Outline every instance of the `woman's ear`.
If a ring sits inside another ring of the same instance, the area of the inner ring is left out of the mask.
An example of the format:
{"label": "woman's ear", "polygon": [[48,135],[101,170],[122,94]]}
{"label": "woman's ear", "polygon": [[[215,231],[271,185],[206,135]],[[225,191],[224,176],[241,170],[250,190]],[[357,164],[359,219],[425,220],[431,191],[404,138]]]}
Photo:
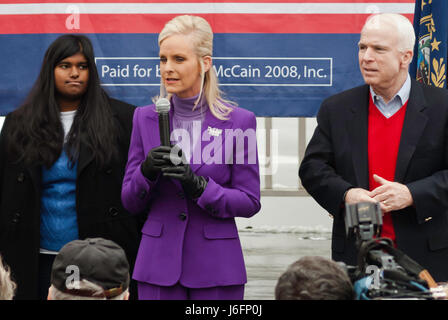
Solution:
{"label": "woman's ear", "polygon": [[204,74],[205,73],[210,70],[210,69],[212,65],[212,57],[210,56],[206,56],[202,57],[202,58],[204,70]]}

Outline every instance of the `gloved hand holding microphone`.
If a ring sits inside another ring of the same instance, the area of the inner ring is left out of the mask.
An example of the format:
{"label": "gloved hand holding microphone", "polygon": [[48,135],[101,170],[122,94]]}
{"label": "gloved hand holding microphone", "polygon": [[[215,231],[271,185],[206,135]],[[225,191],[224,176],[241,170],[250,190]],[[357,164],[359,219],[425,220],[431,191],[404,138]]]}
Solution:
{"label": "gloved hand holding microphone", "polygon": [[207,184],[207,180],[203,177],[199,176],[194,173],[186,160],[182,150],[177,146],[172,147],[166,146],[159,146],[150,150],[145,160],[141,166],[141,170],[144,176],[151,181],[155,181],[159,173],[166,177],[170,177],[179,180],[187,196],[191,199],[196,199],[201,196]]}
{"label": "gloved hand holding microphone", "polygon": [[187,196],[191,199],[196,199],[201,196],[208,182],[204,177],[196,175],[191,169],[183,153],[181,148],[177,145],[173,147],[170,141],[170,122],[169,118],[170,102],[167,98],[159,98],[156,103],[156,109],[159,119],[159,131],[161,142],[161,146],[154,148],[148,153],[147,157],[141,166],[143,175],[154,182],[160,172],[166,177],[170,177],[179,180]]}

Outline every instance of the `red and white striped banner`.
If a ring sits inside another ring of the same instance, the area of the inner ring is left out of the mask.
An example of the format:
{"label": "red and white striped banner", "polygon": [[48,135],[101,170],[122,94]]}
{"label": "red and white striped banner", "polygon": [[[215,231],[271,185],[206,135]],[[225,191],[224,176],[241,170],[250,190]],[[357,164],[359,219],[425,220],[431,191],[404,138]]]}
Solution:
{"label": "red and white striped banner", "polygon": [[[220,1],[192,0],[182,1],[176,0],[140,1],[124,0],[118,1],[88,0],[83,2],[66,0],[61,0],[57,2],[37,0],[20,1],[0,0],[0,34],[23,34],[76,32],[83,33],[158,33],[169,19],[180,14],[192,14],[202,16],[209,20],[215,33],[358,33],[369,14],[380,12],[392,12],[404,14],[412,21],[414,10],[414,0],[373,1],[325,0],[305,0],[299,1],[285,0],[278,2],[263,0],[228,0]],[[78,19],[79,28],[68,29],[69,19]]]}

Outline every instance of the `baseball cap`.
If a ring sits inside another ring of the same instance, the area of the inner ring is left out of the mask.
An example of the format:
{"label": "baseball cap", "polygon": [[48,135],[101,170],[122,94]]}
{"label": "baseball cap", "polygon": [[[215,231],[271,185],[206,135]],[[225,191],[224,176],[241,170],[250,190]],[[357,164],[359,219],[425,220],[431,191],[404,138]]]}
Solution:
{"label": "baseball cap", "polygon": [[[121,294],[129,287],[129,265],[124,251],[119,245],[112,241],[101,238],[88,238],[84,240],[75,240],[68,243],[60,250],[53,263],[51,275],[51,283],[54,287],[63,292],[79,296],[112,298]],[[103,288],[103,292],[99,294],[95,291],[78,288],[75,281],[87,280]]]}

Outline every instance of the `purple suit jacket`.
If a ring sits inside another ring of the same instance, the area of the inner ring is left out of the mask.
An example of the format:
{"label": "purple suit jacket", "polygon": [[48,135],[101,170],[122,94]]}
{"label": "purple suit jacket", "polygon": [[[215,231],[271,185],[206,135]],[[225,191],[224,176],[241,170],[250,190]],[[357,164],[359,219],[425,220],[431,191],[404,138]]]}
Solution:
{"label": "purple suit jacket", "polygon": [[[208,178],[207,187],[201,196],[195,201],[187,199],[178,180],[160,176],[152,183],[141,174],[140,166],[151,149],[160,145],[158,118],[154,105],[137,108],[134,115],[131,141],[122,191],[122,200],[124,207],[132,213],[148,212],[148,217],[142,229],[142,237],[132,279],[139,281],[162,286],[171,286],[179,282],[186,287],[199,288],[245,284],[247,280],[242,250],[234,217],[251,217],[260,210],[260,186],[259,169],[255,137],[244,139],[244,133],[255,133],[256,119],[253,113],[241,108],[235,108],[230,114],[230,119],[224,121],[215,118],[208,109],[201,128],[202,134],[200,163],[195,159],[190,161],[190,165],[195,174]],[[245,140],[243,151],[239,150],[238,143]],[[244,153],[244,165],[236,158]],[[208,127],[217,129],[210,136]],[[248,141],[252,141],[252,148],[248,147]],[[249,163],[249,157],[256,160]],[[234,164],[228,164],[230,159]]]}

